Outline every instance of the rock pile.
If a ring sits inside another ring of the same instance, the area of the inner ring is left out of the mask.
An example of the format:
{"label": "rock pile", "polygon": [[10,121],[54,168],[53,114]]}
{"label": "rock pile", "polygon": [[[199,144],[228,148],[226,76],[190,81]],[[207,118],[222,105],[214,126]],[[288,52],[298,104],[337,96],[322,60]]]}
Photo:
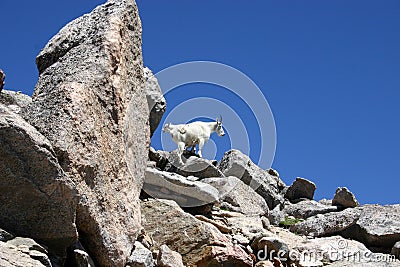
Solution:
{"label": "rock pile", "polygon": [[[40,76],[32,98],[19,93],[2,90],[0,94],[0,256],[0,266],[61,266],[202,267],[235,266],[241,267],[264,266],[399,266],[400,218],[400,205],[360,205],[353,194],[345,187],[338,188],[332,200],[314,201],[315,183],[304,178],[297,178],[290,186],[286,186],[275,169],[262,170],[246,155],[235,149],[227,151],[219,162],[200,158],[189,153],[184,154],[183,165],[177,163],[177,153],[149,148],[150,137],[157,128],[165,110],[166,103],[156,79],[150,69],[143,67],[141,47],[141,26],[135,0],[109,0],[91,12],[71,22],[49,41],[36,60]],[[305,253],[315,253],[310,257],[303,257]],[[0,87],[4,81],[0,72]]]}

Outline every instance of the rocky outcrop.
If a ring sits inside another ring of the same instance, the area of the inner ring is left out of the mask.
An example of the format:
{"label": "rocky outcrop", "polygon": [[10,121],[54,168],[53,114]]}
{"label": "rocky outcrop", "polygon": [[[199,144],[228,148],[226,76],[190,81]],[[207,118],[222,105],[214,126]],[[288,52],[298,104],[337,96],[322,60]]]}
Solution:
{"label": "rocky outcrop", "polygon": [[5,82],[5,78],[6,76],[2,69],[0,69],[0,92],[1,92],[4,86]]}
{"label": "rocky outcrop", "polygon": [[160,267],[184,267],[182,260],[182,256],[178,253],[174,251],[173,251],[166,245],[162,245],[160,248],[159,253],[157,259],[157,266]]}
{"label": "rocky outcrop", "polygon": [[6,106],[12,111],[18,114],[28,106],[32,101],[32,99],[28,96],[20,92],[9,91],[7,90],[2,90],[0,93],[0,103]]}
{"label": "rocky outcrop", "polygon": [[178,203],[182,207],[196,207],[216,202],[218,199],[218,190],[209,184],[196,181],[191,181],[180,175],[179,174],[161,171],[153,168],[147,168],[146,170],[145,181],[142,189],[151,197],[173,200]]}
{"label": "rocky outcrop", "polygon": [[21,250],[14,246],[3,242],[0,242],[0,266],[9,267],[15,266],[34,267],[49,267],[49,265],[45,265],[38,260],[33,258],[29,255],[29,249],[28,249],[27,253],[22,252]]}
{"label": "rocky outcrop", "polygon": [[400,241],[399,241],[395,243],[391,250],[391,254],[395,256],[398,259],[400,259]]}
{"label": "rocky outcrop", "polygon": [[332,205],[334,205],[343,208],[353,208],[359,206],[360,206],[353,193],[349,191],[346,187],[340,187],[338,188],[337,188],[336,192],[332,201]]}
{"label": "rocky outcrop", "polygon": [[148,106],[149,113],[150,135],[152,136],[154,132],[158,126],[166,109],[166,101],[163,95],[160,87],[158,83],[157,79],[149,68],[144,67],[144,77],[145,81],[146,95]]}
{"label": "rocky outcrop", "polygon": [[142,202],[142,224],[146,231],[154,240],[154,249],[159,249],[164,243],[173,250],[176,251],[182,255],[184,264],[191,266],[195,265],[199,267],[210,266],[229,266],[248,267],[253,266],[253,262],[249,255],[242,250],[239,246],[232,244],[230,240],[218,231],[216,227],[210,224],[198,220],[193,216],[184,212],[175,202],[168,200],[150,200]]}
{"label": "rocky outcrop", "polygon": [[135,246],[134,250],[130,256],[128,260],[127,267],[153,267],[155,266],[155,262],[153,258],[152,252],[141,244],[140,242],[135,242],[134,246]]}
{"label": "rocky outcrop", "polygon": [[143,68],[141,48],[141,25],[134,0],[109,0],[91,12],[69,23],[55,36],[49,42],[37,57],[36,61],[40,76],[33,95],[33,102],[24,113],[31,124],[50,140],[62,167],[73,178],[80,195],[76,218],[81,240],[98,265],[107,266],[124,266],[131,251],[140,227],[139,193],[143,183],[149,141],[148,110],[143,75]]}
{"label": "rocky outcrop", "polygon": [[280,194],[280,192],[285,186],[283,182],[278,178],[280,177],[273,176],[266,171],[262,169],[252,162],[249,157],[238,150],[233,149],[225,153],[218,165],[219,170],[226,176],[234,176],[242,180],[246,184],[248,185],[260,195],[264,198],[268,205],[269,209],[272,209],[279,204],[284,202],[283,198]]}
{"label": "rocky outcrop", "polygon": [[329,206],[321,204],[313,200],[306,200],[294,204],[288,203],[286,203],[283,212],[286,215],[292,216],[296,218],[305,219],[312,216],[319,214],[323,214],[337,211],[337,207],[333,206]]}
{"label": "rocky outcrop", "polygon": [[77,239],[77,230],[75,224],[75,215],[78,199],[74,184],[68,175],[61,169],[51,144],[46,138],[19,116],[0,104],[0,176],[0,223],[1,227],[17,235],[32,237],[47,245],[52,252],[58,254],[64,254],[67,247]]}
{"label": "rocky outcrop", "polygon": [[263,215],[268,216],[269,211],[268,206],[265,200],[259,195],[250,187],[244,183],[238,178],[233,176],[227,177],[208,178],[200,180],[204,183],[209,184],[217,189],[219,193],[219,204],[221,208],[223,208],[234,211],[249,215]]}
{"label": "rocky outcrop", "polygon": [[285,194],[285,198],[286,198],[293,203],[299,202],[299,201],[303,199],[307,199],[312,200],[314,196],[315,188],[316,190],[316,185],[312,182],[306,179],[298,177],[294,182],[290,185]]}

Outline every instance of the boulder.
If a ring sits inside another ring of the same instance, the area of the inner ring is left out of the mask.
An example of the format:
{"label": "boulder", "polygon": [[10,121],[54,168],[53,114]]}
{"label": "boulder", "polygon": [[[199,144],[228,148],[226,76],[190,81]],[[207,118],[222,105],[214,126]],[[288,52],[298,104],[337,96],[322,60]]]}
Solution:
{"label": "boulder", "polygon": [[216,227],[208,223],[203,222],[197,219],[193,216],[183,211],[174,201],[166,200],[149,200],[142,202],[142,224],[146,231],[154,239],[154,249],[160,249],[161,245],[165,244],[171,249],[181,254],[185,265],[202,267],[207,266],[229,266],[248,267],[253,266],[253,262],[250,256],[247,254],[237,245],[232,244],[230,240],[218,231]]}
{"label": "boulder", "polygon": [[249,186],[244,183],[238,178],[233,176],[228,177],[208,178],[200,180],[204,183],[209,184],[217,189],[219,193],[219,201],[221,208],[226,208],[230,210],[240,212],[244,214],[251,215],[263,215],[268,216],[269,212],[268,206],[265,200],[259,195]]}
{"label": "boulder", "polygon": [[0,241],[5,242],[14,238],[14,235],[13,235],[2,229],[0,229]]}
{"label": "boulder", "polygon": [[398,259],[400,259],[400,241],[399,241],[395,243],[391,250],[391,254],[395,256]]}
{"label": "boulder", "polygon": [[310,217],[303,221],[295,224],[290,227],[290,231],[295,233],[317,237],[318,236],[323,236],[337,234],[354,225],[359,219],[361,211],[357,209],[347,209],[340,212],[333,212],[324,214],[320,214]]}
{"label": "boulder", "polygon": [[332,205],[341,207],[342,208],[353,208],[359,206],[360,206],[353,193],[349,191],[346,187],[340,187],[338,188],[337,188],[336,192],[332,201]]}
{"label": "boulder", "polygon": [[182,256],[177,252],[176,251],[172,251],[167,245],[162,245],[160,248],[159,253],[157,259],[157,266],[160,267],[184,267],[182,260]]}
{"label": "boulder", "polygon": [[152,136],[154,132],[158,126],[166,109],[166,101],[163,95],[157,79],[149,68],[144,67],[143,71],[144,75],[146,94],[147,101],[149,113],[150,135]]}
{"label": "boulder", "polygon": [[283,212],[288,215],[297,218],[305,219],[312,216],[319,214],[323,214],[337,211],[337,207],[333,206],[327,206],[319,203],[313,200],[306,200],[294,204],[288,203],[286,203]]}
{"label": "boulder", "polygon": [[8,107],[9,109],[18,114],[19,113],[27,107],[32,101],[31,97],[20,92],[11,91],[7,90],[2,90],[0,93],[0,103]]}
{"label": "boulder", "polygon": [[4,243],[5,242],[0,242],[0,266],[9,267],[15,266],[32,267],[47,267],[46,265],[42,264],[39,260],[33,259],[33,258],[29,256],[29,252],[25,253],[20,250],[16,247],[12,245]]}
{"label": "boulder", "polygon": [[53,253],[62,255],[66,252],[66,248],[77,239],[77,231],[75,223],[75,215],[78,199],[74,184],[69,176],[61,169],[51,144],[46,138],[19,116],[0,103],[0,177],[0,226],[16,235],[29,236],[47,245]]}
{"label": "boulder", "polygon": [[294,182],[290,185],[285,194],[285,198],[292,202],[297,202],[302,199],[307,199],[312,200],[314,196],[315,188],[316,190],[316,185],[312,182],[306,179],[298,177]]}
{"label": "boulder", "polygon": [[140,213],[139,196],[144,178],[149,139],[148,110],[143,75],[141,25],[135,0],[110,0],[96,8],[90,13],[76,19],[68,24],[55,36],[49,42],[37,57],[36,61],[40,76],[33,95],[33,101],[24,113],[29,122],[51,141],[62,168],[73,178],[80,196],[76,217],[76,221],[82,243],[99,266],[124,266],[131,252],[140,228]]}
{"label": "boulder", "polygon": [[276,225],[276,226],[280,224],[280,222],[284,221],[287,214],[282,210],[280,205],[279,205],[274,208],[274,209],[269,212],[269,216],[268,217],[269,221],[272,225]]}
{"label": "boulder", "polygon": [[0,92],[1,92],[4,86],[5,82],[5,78],[6,76],[2,69],[0,69]]}
{"label": "boulder", "polygon": [[283,198],[280,194],[280,192],[285,186],[283,182],[279,178],[268,173],[268,171],[262,169],[252,162],[249,157],[238,150],[232,149],[225,153],[217,167],[226,176],[234,176],[242,180],[246,184],[248,185],[255,191],[264,198],[268,205],[269,209],[272,209],[279,204],[284,202]]}
{"label": "boulder", "polygon": [[128,260],[127,267],[153,267],[155,266],[155,262],[153,258],[152,252],[148,249],[144,247],[141,243],[136,241],[134,250],[130,256]]}
{"label": "boulder", "polygon": [[400,204],[395,205],[387,205],[383,206],[379,205],[365,205],[361,207],[353,209],[359,211],[360,216],[354,225],[341,233],[341,235],[364,243],[368,248],[374,252],[379,252],[390,253],[390,251],[396,242],[400,240]]}
{"label": "boulder", "polygon": [[190,181],[178,174],[162,171],[152,168],[146,168],[145,181],[142,189],[149,195],[155,198],[169,199],[177,202],[182,207],[194,207],[201,206],[218,201],[218,190],[209,184],[197,181]]}
{"label": "boulder", "polygon": [[[268,236],[264,237],[260,238],[262,239],[257,240],[256,244],[252,244],[252,248],[253,246],[258,251],[263,251],[263,253],[267,253],[267,259],[269,255],[270,256],[274,257],[278,257],[282,259],[289,259],[289,253],[290,251],[288,245],[281,238],[274,236]],[[256,253],[259,255],[261,254]]]}

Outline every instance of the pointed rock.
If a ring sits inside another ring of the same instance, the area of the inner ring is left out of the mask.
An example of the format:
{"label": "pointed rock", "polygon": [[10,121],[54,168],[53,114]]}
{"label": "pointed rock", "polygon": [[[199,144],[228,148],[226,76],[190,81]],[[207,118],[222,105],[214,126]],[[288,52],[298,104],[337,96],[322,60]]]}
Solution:
{"label": "pointed rock", "polygon": [[312,182],[306,179],[298,177],[294,182],[290,185],[285,194],[285,198],[286,198],[293,203],[300,201],[302,199],[307,199],[312,200],[314,196],[314,194],[316,187],[315,183]]}
{"label": "pointed rock", "polygon": [[360,206],[353,193],[349,191],[346,187],[339,187],[336,191],[335,195],[332,201],[332,205],[337,206],[343,208],[353,208],[359,206]]}

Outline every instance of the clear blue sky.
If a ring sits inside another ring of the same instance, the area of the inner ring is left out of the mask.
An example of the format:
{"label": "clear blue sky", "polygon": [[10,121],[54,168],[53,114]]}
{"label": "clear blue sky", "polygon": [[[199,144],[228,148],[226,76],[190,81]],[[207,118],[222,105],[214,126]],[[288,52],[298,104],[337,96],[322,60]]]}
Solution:
{"label": "clear blue sky", "polygon": [[[284,181],[289,184],[298,176],[313,180],[317,185],[316,198],[332,198],[337,186],[348,186],[361,203],[400,203],[400,122],[400,1],[395,0],[375,1],[315,1],[225,1],[161,1],[137,0],[143,26],[143,51],[145,64],[155,72],[175,64],[195,60],[208,60],[223,63],[238,69],[247,75],[261,88],[274,114],[277,132],[277,148],[273,167],[279,171]],[[67,22],[87,12],[104,1],[61,0],[55,1],[1,0],[2,20],[0,51],[0,66],[7,74],[5,89],[20,90],[30,95],[38,78],[34,58],[51,37]],[[169,109],[187,96],[171,94]],[[212,92],[212,86],[197,85],[198,89]]]}

